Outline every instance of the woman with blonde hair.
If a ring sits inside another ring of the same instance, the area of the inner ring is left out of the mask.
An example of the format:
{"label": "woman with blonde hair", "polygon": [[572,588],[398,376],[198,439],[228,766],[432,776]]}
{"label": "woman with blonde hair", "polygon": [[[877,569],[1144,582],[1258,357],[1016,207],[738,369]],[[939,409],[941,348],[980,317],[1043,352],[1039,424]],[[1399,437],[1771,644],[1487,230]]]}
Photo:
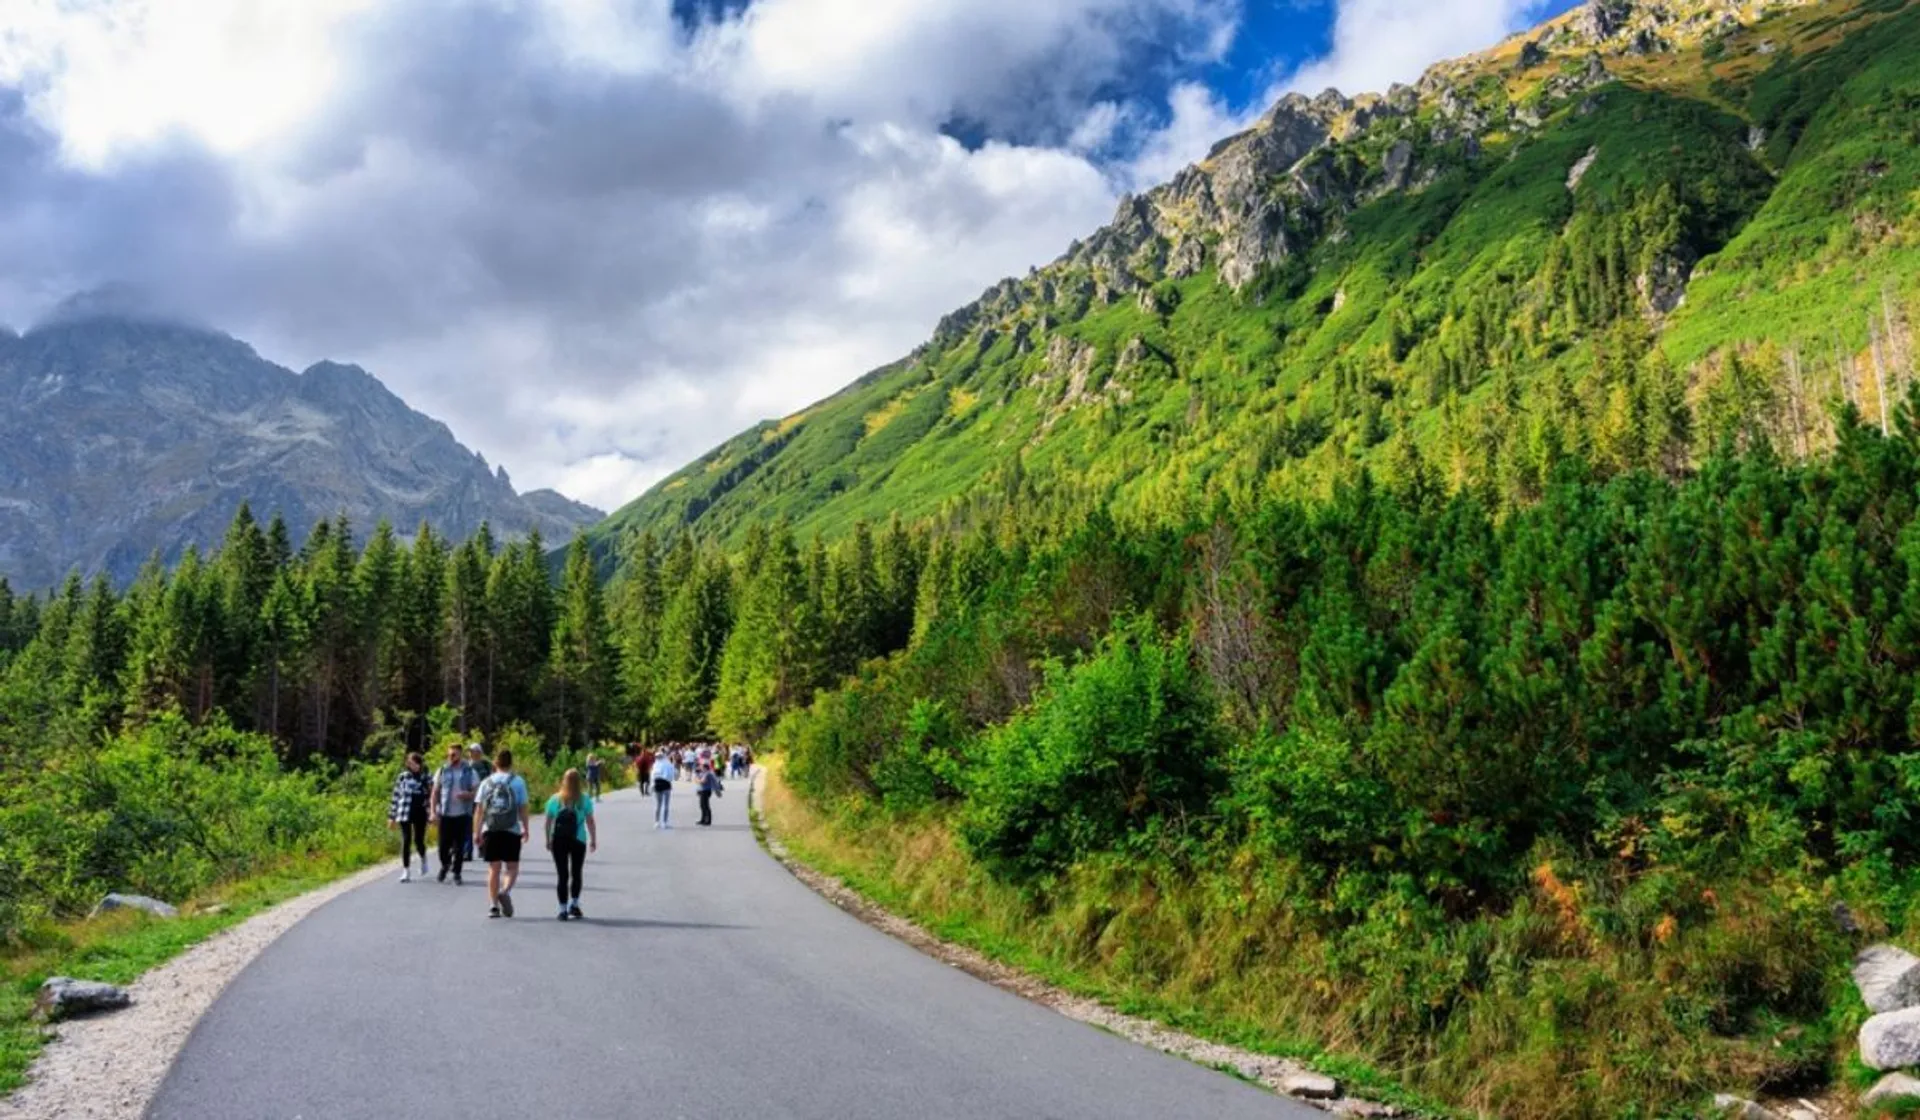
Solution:
{"label": "woman with blonde hair", "polygon": [[556,869],[559,910],[557,917],[560,921],[585,919],[579,904],[584,860],[589,851],[597,851],[597,830],[592,799],[583,792],[581,775],[578,769],[568,769],[563,776],[560,790],[547,801],[545,813],[547,847],[553,857]]}

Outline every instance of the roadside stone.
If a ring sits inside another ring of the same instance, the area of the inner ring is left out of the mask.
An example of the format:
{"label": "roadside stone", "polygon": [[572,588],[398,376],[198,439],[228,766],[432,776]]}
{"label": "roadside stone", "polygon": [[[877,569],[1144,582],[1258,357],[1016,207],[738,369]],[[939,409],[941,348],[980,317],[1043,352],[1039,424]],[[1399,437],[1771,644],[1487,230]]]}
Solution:
{"label": "roadside stone", "polygon": [[1858,1035],[1861,1060],[1872,1070],[1896,1070],[1920,1064],[1920,1007],[1876,1014],[1862,1026]]}
{"label": "roadside stone", "polygon": [[1288,1095],[1309,1100],[1331,1100],[1339,1096],[1339,1083],[1333,1078],[1309,1071],[1300,1071],[1288,1075],[1281,1082],[1282,1091]]}
{"label": "roadside stone", "polygon": [[45,1022],[57,1022],[78,1016],[127,1007],[132,1000],[122,988],[100,982],[79,980],[67,977],[53,977],[42,983],[35,1005],[35,1016]]}
{"label": "roadside stone", "polygon": [[1875,1013],[1896,1011],[1920,1005],[1920,957],[1890,944],[1875,944],[1856,955],[1852,968],[1852,977],[1864,1002]]}
{"label": "roadside stone", "polygon": [[1713,1101],[1714,1113],[1719,1116],[1730,1117],[1734,1120],[1778,1120],[1774,1113],[1755,1102],[1729,1094],[1715,1094]]}
{"label": "roadside stone", "polygon": [[1873,1085],[1860,1099],[1863,1106],[1876,1107],[1906,1098],[1920,1099],[1920,1080],[1906,1073],[1897,1072],[1886,1075]]}
{"label": "roadside stone", "polygon": [[1327,1105],[1328,1111],[1335,1115],[1363,1118],[1361,1120],[1381,1120],[1402,1116],[1401,1110],[1393,1106],[1357,1098],[1344,1098]]}
{"label": "roadside stone", "polygon": [[124,909],[138,909],[165,919],[173,919],[179,916],[178,910],[169,904],[146,896],[114,893],[108,893],[91,912],[90,917],[97,917],[103,913]]}

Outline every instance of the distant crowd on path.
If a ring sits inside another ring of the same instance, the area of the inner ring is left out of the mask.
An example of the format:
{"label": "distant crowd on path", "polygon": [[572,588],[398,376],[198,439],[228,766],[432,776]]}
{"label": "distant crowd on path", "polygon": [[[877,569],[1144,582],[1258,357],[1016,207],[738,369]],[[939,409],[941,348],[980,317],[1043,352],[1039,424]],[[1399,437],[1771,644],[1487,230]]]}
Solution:
{"label": "distant crowd on path", "polygon": [[643,794],[650,789],[654,798],[654,827],[658,830],[671,830],[671,796],[674,783],[687,774],[691,776],[700,806],[699,826],[712,825],[711,799],[723,795],[725,787],[719,772],[723,764],[731,777],[743,777],[751,772],[752,757],[750,749],[742,745],[666,743],[657,748],[636,745],[630,757],[630,764]]}
{"label": "distant crowd on path", "polygon": [[[489,918],[513,917],[512,890],[517,883],[523,846],[531,837],[530,796],[525,780],[515,772],[512,751],[503,748],[490,761],[478,742],[446,747],[445,763],[429,774],[420,752],[409,753],[390,793],[389,827],[401,833],[402,884],[412,880],[412,858],[417,851],[423,877],[429,868],[426,842],[429,823],[438,827],[439,881],[462,885],[464,864],[477,857],[487,864]],[[601,793],[605,765],[596,753],[587,755],[585,770],[568,769],[544,809],[544,839],[557,873],[558,920],[584,920],[579,901],[586,855],[598,849],[594,806]],[[698,795],[701,826],[712,825],[711,799],[723,795],[722,767],[734,778],[751,774],[752,753],[746,746],[669,743],[656,749],[634,744],[628,758],[643,796],[653,794],[655,829],[671,830],[670,807],[673,784],[688,774]]]}

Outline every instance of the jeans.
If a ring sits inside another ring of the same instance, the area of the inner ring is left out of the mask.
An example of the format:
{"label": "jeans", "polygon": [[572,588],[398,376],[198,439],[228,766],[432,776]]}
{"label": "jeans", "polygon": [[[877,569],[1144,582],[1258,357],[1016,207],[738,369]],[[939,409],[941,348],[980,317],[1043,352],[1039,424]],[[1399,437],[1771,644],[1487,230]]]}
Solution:
{"label": "jeans", "polygon": [[438,851],[440,863],[443,869],[450,869],[453,875],[460,876],[464,862],[469,856],[472,841],[471,832],[473,819],[471,815],[443,816],[439,819]]}
{"label": "jeans", "polygon": [[410,867],[412,852],[417,849],[424,870],[427,865],[426,833],[428,824],[426,812],[418,812],[407,820],[398,822],[401,839],[401,854],[403,867]]}
{"label": "jeans", "polygon": [[669,822],[671,789],[655,789],[655,818],[656,824],[665,824]]}
{"label": "jeans", "polygon": [[699,824],[705,826],[712,825],[711,799],[712,795],[711,791],[703,790],[698,791],[698,798],[700,810]]}
{"label": "jeans", "polygon": [[559,902],[563,906],[571,902],[577,902],[582,890],[582,871],[587,852],[586,845],[577,840],[563,841],[556,839],[553,845],[552,854],[557,874],[556,891]]}

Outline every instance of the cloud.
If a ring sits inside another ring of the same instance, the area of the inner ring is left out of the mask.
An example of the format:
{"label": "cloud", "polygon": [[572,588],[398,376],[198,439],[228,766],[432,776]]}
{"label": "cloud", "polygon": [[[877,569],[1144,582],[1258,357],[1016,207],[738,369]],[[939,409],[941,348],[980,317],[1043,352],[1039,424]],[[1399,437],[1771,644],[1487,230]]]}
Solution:
{"label": "cloud", "polygon": [[1333,30],[1333,49],[1329,54],[1295,70],[1283,84],[1283,88],[1312,95],[1333,87],[1349,95],[1365,92],[1384,92],[1392,83],[1413,83],[1431,63],[1490,47],[1510,33],[1539,21],[1546,14],[1569,7],[1569,0],[1449,0],[1444,4],[1425,0],[1340,0]]}
{"label": "cloud", "polygon": [[[0,321],[23,325],[74,290],[117,279],[162,292],[178,312],[226,329],[294,367],[324,357],[360,363],[528,486],[551,486],[608,508],[745,426],[808,404],[922,341],[938,318],[1000,278],[1046,262],[1108,217],[1118,192],[1152,186],[1265,107],[1228,105],[1198,81],[1233,45],[1242,0],[721,0],[317,0],[271,5],[245,0],[10,0],[0,36]],[[1295,78],[1358,74],[1378,49],[1383,73],[1481,32],[1479,21],[1378,0],[1344,0],[1332,57]],[[1397,27],[1424,40],[1407,49],[1366,39]],[[1524,5],[1484,4],[1497,24]]]}

